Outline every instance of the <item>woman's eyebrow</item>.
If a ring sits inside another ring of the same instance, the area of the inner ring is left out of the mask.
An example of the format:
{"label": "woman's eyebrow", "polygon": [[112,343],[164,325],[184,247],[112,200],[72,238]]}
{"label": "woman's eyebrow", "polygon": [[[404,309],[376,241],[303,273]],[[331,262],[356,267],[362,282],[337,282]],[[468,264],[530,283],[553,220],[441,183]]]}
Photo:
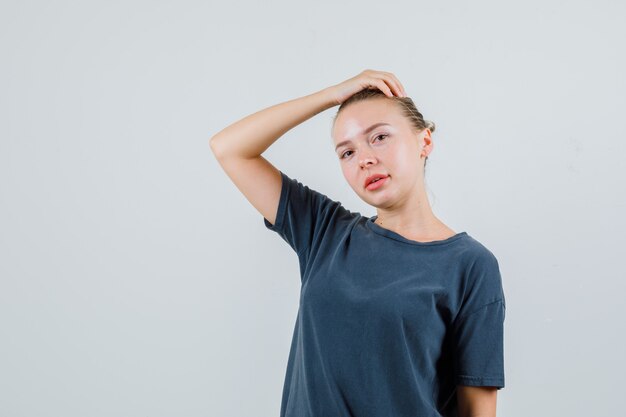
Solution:
{"label": "woman's eyebrow", "polygon": [[[390,124],[385,122],[380,122],[374,124],[367,128],[362,132],[362,135],[366,135],[378,127],[385,125],[390,126]],[[353,142],[350,140],[345,140],[336,145],[335,150],[335,151],[340,147]]]}

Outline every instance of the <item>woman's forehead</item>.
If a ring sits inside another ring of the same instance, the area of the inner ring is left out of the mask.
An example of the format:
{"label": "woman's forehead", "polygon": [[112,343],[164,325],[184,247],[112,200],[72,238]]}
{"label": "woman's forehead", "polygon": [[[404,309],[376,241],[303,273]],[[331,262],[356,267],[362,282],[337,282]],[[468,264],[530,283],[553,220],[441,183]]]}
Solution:
{"label": "woman's forehead", "polygon": [[333,132],[333,138],[337,141],[352,140],[362,135],[369,128],[380,123],[385,123],[393,126],[397,125],[401,118],[395,105],[388,100],[379,100],[369,100],[352,104],[341,111],[335,121]]}

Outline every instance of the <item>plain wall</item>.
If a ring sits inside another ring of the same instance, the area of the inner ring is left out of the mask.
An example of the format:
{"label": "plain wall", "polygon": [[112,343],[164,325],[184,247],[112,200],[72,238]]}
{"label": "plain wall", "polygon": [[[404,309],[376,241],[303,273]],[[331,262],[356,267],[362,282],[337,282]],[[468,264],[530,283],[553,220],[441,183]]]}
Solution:
{"label": "plain wall", "polygon": [[[0,11],[0,416],[277,416],[299,294],[298,257],[280,237],[265,228],[262,217],[230,181],[211,153],[208,141],[213,134],[252,112],[338,83],[368,68],[396,73],[424,116],[437,124],[425,175],[433,212],[455,231],[466,231],[490,249],[499,260],[507,302],[505,326],[505,388],[498,393],[498,416],[615,416],[623,412],[622,391],[626,276],[623,272],[626,192],[623,158],[626,152],[623,117],[626,107],[624,2],[546,0],[526,2],[317,2],[2,1]],[[292,129],[263,155],[290,176],[367,216],[376,214],[347,186],[331,146],[330,126],[335,107]]]}

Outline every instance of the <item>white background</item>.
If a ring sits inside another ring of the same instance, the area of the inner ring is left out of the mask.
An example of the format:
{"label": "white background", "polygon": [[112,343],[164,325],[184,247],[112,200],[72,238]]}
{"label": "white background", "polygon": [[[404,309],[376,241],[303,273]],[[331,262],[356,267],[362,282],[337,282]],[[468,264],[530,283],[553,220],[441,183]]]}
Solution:
{"label": "white background", "polygon": [[[277,416],[299,294],[298,257],[279,236],[265,229],[262,217],[222,172],[208,145],[209,138],[227,125],[255,111],[336,84],[368,68],[394,72],[426,118],[438,124],[425,174],[433,212],[455,231],[466,231],[490,249],[499,260],[507,302],[505,329],[505,388],[498,393],[498,416],[614,416],[623,412],[625,286],[624,257],[626,190],[624,177],[626,88],[625,3],[616,1],[437,2],[319,1],[312,2],[4,1],[0,10],[0,416]],[[366,216],[376,214],[347,185],[331,147],[330,128],[334,107],[292,129],[263,155],[289,175]]]}

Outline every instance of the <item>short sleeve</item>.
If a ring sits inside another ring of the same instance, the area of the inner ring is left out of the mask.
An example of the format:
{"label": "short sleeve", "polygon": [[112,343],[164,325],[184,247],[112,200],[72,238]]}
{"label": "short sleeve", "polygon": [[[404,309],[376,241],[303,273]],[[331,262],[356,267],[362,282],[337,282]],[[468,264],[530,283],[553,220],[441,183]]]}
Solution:
{"label": "short sleeve", "polygon": [[288,176],[280,170],[282,179],[281,193],[275,223],[273,225],[264,217],[264,223],[267,228],[279,234],[293,249],[302,259],[306,259],[314,246],[331,222],[333,214],[340,207],[340,203]]}
{"label": "short sleeve", "polygon": [[455,348],[455,380],[457,385],[482,386],[494,386],[500,389],[505,386],[504,363],[504,324],[506,309],[506,302],[502,286],[498,262],[491,252],[486,251],[470,267],[468,279],[468,286],[463,304],[458,315],[454,321],[453,328]]}

